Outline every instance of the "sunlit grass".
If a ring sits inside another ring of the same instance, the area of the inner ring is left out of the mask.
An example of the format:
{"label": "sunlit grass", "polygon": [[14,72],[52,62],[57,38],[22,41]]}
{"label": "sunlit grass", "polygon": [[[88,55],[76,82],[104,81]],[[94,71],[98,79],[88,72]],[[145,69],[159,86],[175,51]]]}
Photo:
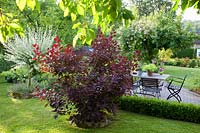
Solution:
{"label": "sunlit grass", "polygon": [[12,100],[13,104],[18,104],[22,103],[22,100],[16,99],[15,99],[11,97],[11,102]]}
{"label": "sunlit grass", "polygon": [[191,90],[192,89],[200,88],[200,68],[188,68],[184,67],[170,66],[165,66],[165,73],[172,75],[172,76],[183,77],[186,75],[187,75],[186,82],[185,80],[184,87],[189,89]]}

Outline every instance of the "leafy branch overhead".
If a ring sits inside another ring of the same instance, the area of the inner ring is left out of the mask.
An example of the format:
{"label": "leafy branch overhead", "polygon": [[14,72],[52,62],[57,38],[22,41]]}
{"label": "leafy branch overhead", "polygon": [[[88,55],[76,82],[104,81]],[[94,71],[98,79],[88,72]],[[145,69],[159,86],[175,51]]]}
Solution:
{"label": "leafy branch overhead", "polygon": [[[79,0],[75,1],[67,0],[59,0],[56,4],[58,5],[63,12],[64,17],[70,17],[72,21],[74,24],[72,28],[77,30],[77,33],[73,40],[73,45],[74,47],[76,43],[79,38],[82,42],[82,44],[91,44],[91,43],[95,36],[95,33],[94,28],[101,27],[103,32],[105,32],[111,30],[112,26],[115,22],[119,22],[123,23],[127,25],[130,19],[131,20],[134,18],[131,11],[127,10],[122,4],[122,0]],[[38,0],[16,0],[16,3],[19,9],[22,11],[27,7],[31,9],[32,10],[36,9],[40,12],[40,4]]]}
{"label": "leafy branch overhead", "polygon": [[174,9],[177,9],[180,3],[182,10],[184,10],[190,7],[194,7],[198,9],[200,9],[200,1],[198,0],[175,0]]}
{"label": "leafy branch overhead", "polygon": [[36,9],[35,8],[39,11],[40,9],[40,5],[38,1],[39,0],[16,0],[16,3],[18,7],[22,12],[26,6],[30,8],[32,10]]}
{"label": "leafy branch overhead", "polygon": [[4,13],[1,8],[0,6],[0,42],[6,42],[9,37],[13,37],[14,35],[14,33],[16,33],[20,35],[21,37],[23,34],[23,30],[21,26],[19,25],[18,20],[19,19],[15,19],[13,15],[10,13]]}

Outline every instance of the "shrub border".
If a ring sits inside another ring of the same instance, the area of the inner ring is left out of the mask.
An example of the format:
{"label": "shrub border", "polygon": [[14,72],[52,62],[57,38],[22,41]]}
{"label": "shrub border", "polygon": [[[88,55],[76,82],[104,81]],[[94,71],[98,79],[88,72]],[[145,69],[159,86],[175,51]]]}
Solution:
{"label": "shrub border", "polygon": [[152,98],[146,98],[134,96],[122,96],[120,100],[120,106],[122,110],[130,111],[131,112],[149,115],[164,118],[178,120],[185,121],[189,122],[200,123],[200,106],[191,104],[183,103],[171,102],[163,100]]}

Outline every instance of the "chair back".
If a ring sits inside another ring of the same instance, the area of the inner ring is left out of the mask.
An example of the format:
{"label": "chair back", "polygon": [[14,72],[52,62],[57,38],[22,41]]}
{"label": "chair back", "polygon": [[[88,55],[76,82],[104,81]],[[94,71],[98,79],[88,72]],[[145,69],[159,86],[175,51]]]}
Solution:
{"label": "chair back", "polygon": [[[180,91],[183,86],[186,79],[187,75],[185,75],[184,78],[178,78],[180,77],[176,78],[178,77],[172,79],[169,85],[169,87],[172,85],[180,86],[179,87]],[[174,83],[176,84],[173,84]],[[177,84],[178,84],[179,85],[177,85]]]}
{"label": "chair back", "polygon": [[159,84],[158,79],[145,78],[141,78],[142,85],[143,87],[152,88],[158,88],[159,86]]}
{"label": "chair back", "polygon": [[187,75],[185,75],[182,81],[181,88],[182,88],[186,79]]}
{"label": "chair back", "polygon": [[[187,75],[185,75],[184,78],[178,78],[176,77],[172,78],[172,79],[167,88],[168,89],[170,93],[168,97],[167,96],[167,100],[173,97],[179,102],[183,101],[182,100],[180,95],[179,94],[181,90],[186,79]],[[178,84],[180,85],[177,85]]]}

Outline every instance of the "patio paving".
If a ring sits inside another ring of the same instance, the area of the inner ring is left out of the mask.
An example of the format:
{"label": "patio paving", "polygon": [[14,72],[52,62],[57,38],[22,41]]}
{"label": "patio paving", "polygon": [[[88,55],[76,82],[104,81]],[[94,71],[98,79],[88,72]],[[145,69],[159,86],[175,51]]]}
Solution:
{"label": "patio paving", "polygon": [[[179,94],[182,100],[181,102],[188,103],[196,104],[200,105],[200,95],[196,93],[189,90],[190,89],[183,88],[182,89]],[[167,88],[165,87],[163,87],[161,92],[161,96],[160,99],[167,100],[167,98],[170,94]],[[141,94],[136,94],[139,96],[152,97],[152,96],[145,95]],[[178,101],[173,97],[168,100],[169,101]],[[139,89],[139,87],[136,91],[136,92],[140,92]]]}
{"label": "patio paving", "polygon": [[[182,88],[181,92],[179,94],[182,99],[182,103],[183,102],[187,103],[200,104],[200,95],[189,90],[184,88]],[[169,95],[170,94],[168,90],[166,90],[168,89],[164,87],[161,92],[161,99],[167,99],[167,98]],[[170,99],[168,100],[170,101],[177,101],[174,97]]]}

